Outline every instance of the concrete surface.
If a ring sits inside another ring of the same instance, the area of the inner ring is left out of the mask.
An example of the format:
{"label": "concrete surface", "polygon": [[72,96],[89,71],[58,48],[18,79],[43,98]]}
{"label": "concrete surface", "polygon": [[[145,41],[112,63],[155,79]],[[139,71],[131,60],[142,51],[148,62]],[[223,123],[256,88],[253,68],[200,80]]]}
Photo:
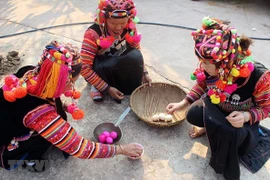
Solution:
{"label": "concrete surface", "polygon": [[[203,137],[193,140],[188,137],[187,133],[190,126],[186,121],[174,127],[162,129],[151,127],[138,119],[132,111],[121,124],[124,134],[121,143],[139,142],[145,146],[145,152],[141,160],[130,160],[123,156],[119,156],[109,159],[84,160],[72,158],[64,160],[59,150],[52,148],[46,154],[46,158],[50,159],[50,168],[43,173],[35,174],[20,169],[10,172],[0,169],[0,179],[114,179],[125,179],[166,180],[173,179],[196,180],[208,180],[223,179],[222,175],[217,175],[208,164],[210,155],[207,138]],[[208,1],[172,0],[168,1],[158,0],[135,0],[141,21],[174,24],[196,28],[201,27],[201,18],[207,15],[233,21],[232,25],[238,29],[238,33],[254,37],[270,37],[270,8],[269,1],[265,0]],[[198,63],[193,52],[193,43],[191,39],[189,30],[145,25],[138,25],[139,31],[143,34],[142,49],[147,66],[154,81],[163,81],[174,82],[186,88],[191,88],[193,83],[188,77]],[[97,0],[52,0],[48,1],[44,0],[0,0],[0,36],[55,25],[79,22],[92,22],[97,4]],[[10,51],[17,50],[23,59],[21,65],[30,64],[36,64],[45,45],[54,39],[68,41],[80,47],[84,31],[90,25],[79,25],[57,28],[0,39],[0,54],[5,55]],[[78,89],[83,90],[80,105],[86,111],[86,118],[82,121],[70,121],[77,131],[86,138],[93,139],[92,133],[95,126],[103,122],[116,120],[121,113],[129,104],[129,96],[120,104],[116,104],[108,96],[102,105],[96,105],[90,100],[89,93],[90,88],[81,77],[77,83]],[[252,49],[255,59],[270,67],[270,58],[269,51],[270,41],[255,41]],[[252,174],[241,165],[241,179],[252,180],[269,179],[270,171],[270,163],[269,160],[258,173]],[[270,128],[269,120],[265,120],[263,124]]]}

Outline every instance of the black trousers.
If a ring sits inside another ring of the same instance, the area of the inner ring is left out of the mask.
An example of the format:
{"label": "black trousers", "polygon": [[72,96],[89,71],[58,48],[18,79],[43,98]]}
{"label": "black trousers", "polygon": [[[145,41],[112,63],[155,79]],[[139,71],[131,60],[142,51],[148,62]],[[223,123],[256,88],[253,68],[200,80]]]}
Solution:
{"label": "black trousers", "polygon": [[122,55],[118,56],[106,56],[100,55],[96,56],[95,60],[94,61],[93,70],[107,83],[111,86],[112,86],[116,88],[126,95],[130,95],[137,87],[141,85],[142,81],[143,67],[144,62],[143,61],[143,57],[140,51],[136,49],[130,48],[128,48]]}
{"label": "black trousers", "polygon": [[9,165],[14,165],[14,159],[15,161],[24,160],[32,161],[35,160],[39,160],[47,150],[52,144],[39,135],[37,134],[36,134],[32,136],[32,137],[25,141],[21,141],[19,142],[19,146],[18,148],[11,151],[8,151],[6,147],[3,153],[2,152],[2,156],[0,159],[2,158],[3,164],[5,169],[12,169],[17,167],[12,167]]}
{"label": "black trousers", "polygon": [[214,170],[218,173],[223,174],[226,179],[240,179],[239,156],[244,155],[250,152],[256,147],[259,138],[258,133],[258,124],[250,125],[247,123],[241,128],[234,128],[225,118],[229,113],[222,111],[218,106],[211,103],[208,97],[203,100],[199,100],[195,102],[191,106],[187,113],[187,121],[192,124],[201,127],[205,127],[207,135],[210,145],[212,154],[210,164]]}

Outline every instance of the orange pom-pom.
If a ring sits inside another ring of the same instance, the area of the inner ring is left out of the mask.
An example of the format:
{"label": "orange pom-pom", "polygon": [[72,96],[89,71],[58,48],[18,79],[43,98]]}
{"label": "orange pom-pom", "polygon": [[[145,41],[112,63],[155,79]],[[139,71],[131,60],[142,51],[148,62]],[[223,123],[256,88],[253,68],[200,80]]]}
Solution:
{"label": "orange pom-pom", "polygon": [[224,90],[224,89],[226,86],[226,82],[221,80],[218,80],[216,83],[217,88],[220,88],[218,89]]}
{"label": "orange pom-pom", "polygon": [[15,102],[16,100],[16,98],[14,92],[10,91],[4,91],[4,97],[7,101],[11,102]]}
{"label": "orange pom-pom", "polygon": [[14,89],[14,96],[17,98],[22,98],[26,96],[27,94],[27,89],[24,87],[20,86]]}
{"label": "orange pom-pom", "polygon": [[249,50],[250,49],[246,50],[246,56],[250,56],[251,55],[251,51]]}
{"label": "orange pom-pom", "polygon": [[81,95],[82,94],[78,91],[74,91],[73,94],[73,98],[75,99],[79,99]]}
{"label": "orange pom-pom", "polygon": [[243,67],[245,68],[241,68],[240,71],[240,76],[245,78],[249,76],[251,72],[250,71],[248,67]]}
{"label": "orange pom-pom", "polygon": [[83,118],[84,116],[84,112],[81,110],[79,109],[78,109],[74,110],[74,112],[72,114],[73,119],[75,120],[79,120]]}

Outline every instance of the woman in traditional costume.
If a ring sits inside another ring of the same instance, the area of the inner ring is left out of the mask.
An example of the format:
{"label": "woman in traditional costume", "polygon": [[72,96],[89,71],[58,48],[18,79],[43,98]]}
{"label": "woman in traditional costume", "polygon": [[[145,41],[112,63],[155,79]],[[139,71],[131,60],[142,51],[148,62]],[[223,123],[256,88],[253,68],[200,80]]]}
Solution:
{"label": "woman in traditional costume", "polygon": [[[0,167],[10,170],[13,169],[19,165],[10,162],[13,160],[27,162],[24,166],[31,166],[35,171],[35,161],[40,160],[45,152],[52,144],[64,152],[64,154],[84,159],[101,158],[109,158],[119,154],[138,157],[142,152],[142,148],[136,144],[120,145],[116,145],[96,143],[86,139],[79,135],[76,131],[67,121],[67,116],[65,110],[72,115],[73,119],[77,120],[83,118],[84,112],[76,106],[75,99],[80,98],[80,93],[74,87],[74,83],[79,77],[82,65],[79,54],[78,49],[70,44],[59,43],[55,41],[47,45],[43,53],[41,59],[37,67],[30,66],[26,66],[20,69],[16,74],[5,77],[4,84],[0,90],[0,112],[1,116],[0,137]],[[72,99],[72,103],[63,107],[60,97],[63,94]]]}
{"label": "woman in traditional costume", "polygon": [[191,78],[198,81],[196,84],[182,101],[178,103],[170,103],[167,107],[168,113],[172,113],[176,110],[180,110],[187,106],[191,105],[187,113],[187,120],[195,126],[189,131],[189,135],[193,138],[200,136],[206,132],[211,148],[211,157],[210,164],[216,172],[223,174],[225,178],[231,180],[240,178],[239,160],[253,173],[257,172],[264,164],[268,160],[270,153],[270,145],[269,130],[259,125],[260,121],[268,117],[270,110],[270,72],[266,67],[259,63],[253,61],[249,47],[253,40],[246,37],[239,37],[236,32],[236,29],[224,24],[218,20],[204,17],[202,28],[191,33],[195,42],[195,53],[199,60],[199,67],[192,73]]}
{"label": "woman in traditional costume", "polygon": [[138,23],[138,18],[136,17],[136,13],[135,5],[132,0],[100,0],[98,5],[95,23],[88,28],[85,33],[81,50],[82,68],[81,74],[88,83],[92,85],[90,95],[94,102],[102,102],[104,94],[109,93],[114,100],[119,103],[124,97],[124,95],[130,95],[133,91],[136,88],[144,82],[146,83],[150,83],[151,79],[145,67],[143,57],[140,48],[141,33],[140,35],[136,28],[136,23]]}

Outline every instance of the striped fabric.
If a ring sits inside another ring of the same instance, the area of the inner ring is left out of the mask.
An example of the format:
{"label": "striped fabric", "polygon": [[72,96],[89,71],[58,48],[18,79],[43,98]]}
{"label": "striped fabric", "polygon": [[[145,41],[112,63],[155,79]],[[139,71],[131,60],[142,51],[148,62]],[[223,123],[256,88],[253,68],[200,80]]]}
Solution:
{"label": "striped fabric", "polygon": [[270,108],[270,71],[267,71],[261,76],[259,80],[255,86],[255,89],[253,95],[256,105],[255,107],[250,109],[249,112],[251,113],[252,117],[252,123],[262,120],[268,117],[269,116]]}
{"label": "striped fabric", "polygon": [[[95,56],[100,54],[101,52],[105,52],[105,49],[102,49],[98,50],[98,48],[101,48],[96,43],[99,38],[99,36],[96,31],[90,28],[85,32],[85,33],[82,45],[81,52],[81,59],[83,64],[82,67],[81,74],[85,79],[88,82],[101,92],[105,92],[108,90],[109,86],[103,79],[99,77],[93,69],[94,60]],[[140,48],[140,44],[136,44],[132,44],[131,46],[138,49]]]}
{"label": "striped fabric", "polygon": [[95,158],[105,158],[114,157],[116,150],[114,145],[109,145],[92,142],[80,136],[70,124],[66,121],[61,118],[57,113],[55,107],[48,105],[44,105],[35,109],[27,114],[24,119],[24,125],[27,127],[36,131],[43,137],[57,147],[62,150],[75,157],[84,159]]}
{"label": "striped fabric", "polygon": [[[255,103],[255,107],[253,107],[248,110],[251,114],[252,118],[250,122],[251,124],[257,122],[266,118],[270,115],[269,113],[270,111],[270,71],[266,71],[260,78],[256,84],[253,94],[254,101]],[[190,104],[201,98],[207,91],[208,88],[212,86],[212,84],[205,84],[201,83],[203,84],[195,84],[188,94],[187,94],[185,98]],[[242,111],[244,110],[243,108]]]}

